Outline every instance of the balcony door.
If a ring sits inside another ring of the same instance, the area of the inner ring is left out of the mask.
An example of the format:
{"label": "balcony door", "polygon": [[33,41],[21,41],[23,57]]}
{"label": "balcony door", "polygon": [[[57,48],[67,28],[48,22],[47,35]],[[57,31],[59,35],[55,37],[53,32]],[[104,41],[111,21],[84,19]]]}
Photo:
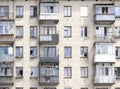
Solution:
{"label": "balcony door", "polygon": [[56,27],[54,26],[45,26],[44,29],[44,33],[45,35],[49,35],[56,34]]}

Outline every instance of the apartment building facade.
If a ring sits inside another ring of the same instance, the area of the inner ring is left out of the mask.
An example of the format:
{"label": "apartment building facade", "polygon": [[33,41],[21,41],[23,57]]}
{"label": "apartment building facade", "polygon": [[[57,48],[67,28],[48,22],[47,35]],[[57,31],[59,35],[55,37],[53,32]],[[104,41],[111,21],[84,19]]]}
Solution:
{"label": "apartment building facade", "polygon": [[120,28],[120,0],[0,0],[0,89],[120,89]]}

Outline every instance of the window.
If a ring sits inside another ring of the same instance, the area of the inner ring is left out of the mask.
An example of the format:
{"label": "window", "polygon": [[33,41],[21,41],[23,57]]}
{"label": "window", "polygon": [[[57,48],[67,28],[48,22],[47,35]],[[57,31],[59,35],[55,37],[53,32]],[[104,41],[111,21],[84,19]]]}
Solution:
{"label": "window", "polygon": [[67,46],[65,47],[64,48],[64,57],[67,58],[71,58],[72,56],[72,48]]}
{"label": "window", "polygon": [[11,76],[9,77],[13,76],[13,68],[10,66],[14,65],[12,63],[10,64],[6,63],[2,63],[1,65],[0,63],[0,77]]}
{"label": "window", "polygon": [[64,67],[64,77],[67,78],[71,78],[72,76],[72,68],[70,67]]}
{"label": "window", "polygon": [[108,27],[102,26],[97,26],[96,29],[96,37],[104,38],[107,37],[107,36],[108,32],[107,34]]}
{"label": "window", "polygon": [[109,73],[108,67],[105,67],[105,75],[108,76],[108,71]]}
{"label": "window", "polygon": [[30,50],[30,58],[36,58],[37,56],[37,47],[35,46],[32,47],[31,45]]}
{"label": "window", "polygon": [[103,54],[110,54],[108,55],[114,54],[114,45],[109,43],[96,43],[96,54],[100,55]]}
{"label": "window", "polygon": [[37,15],[37,6],[30,6],[30,17],[36,17]]}
{"label": "window", "polygon": [[16,67],[16,78],[23,78],[23,67]]}
{"label": "window", "polygon": [[64,29],[64,37],[67,38],[72,37],[72,30],[71,26],[65,26]]}
{"label": "window", "polygon": [[56,57],[56,47],[44,47],[44,57]]}
{"label": "window", "polygon": [[16,89],[23,89],[23,87],[16,87]]}
{"label": "window", "polygon": [[72,7],[70,6],[64,6],[64,16],[67,17],[71,17],[72,13]]}
{"label": "window", "polygon": [[38,68],[36,67],[30,67],[30,78],[37,78],[38,74]]}
{"label": "window", "polygon": [[44,29],[44,34],[47,35],[56,34],[56,27],[54,26],[45,26]]}
{"label": "window", "polygon": [[13,54],[13,47],[9,46],[0,46],[0,54],[14,55]]}
{"label": "window", "polygon": [[80,7],[80,16],[88,16],[88,7]]}
{"label": "window", "polygon": [[115,68],[116,78],[120,78],[120,67],[117,67]]}
{"label": "window", "polygon": [[87,37],[87,27],[86,26],[82,26],[81,29],[81,37]]}
{"label": "window", "polygon": [[19,37],[23,37],[23,26],[17,26],[16,29],[16,37],[18,38]]}
{"label": "window", "polygon": [[81,78],[88,78],[88,67],[81,67]]}
{"label": "window", "polygon": [[40,3],[40,13],[58,13],[59,7],[58,3]]}
{"label": "window", "polygon": [[8,19],[9,15],[9,6],[0,6],[0,17],[3,16],[3,17],[7,17]]}
{"label": "window", "polygon": [[119,27],[115,27],[115,37],[120,37],[120,25]]}
{"label": "window", "polygon": [[14,31],[13,26],[13,21],[0,21],[0,34],[13,34],[13,29]]}
{"label": "window", "polygon": [[81,54],[81,57],[88,57],[88,47],[81,47],[80,49],[81,53],[80,51]]}
{"label": "window", "polygon": [[120,7],[116,6],[118,7],[115,7],[115,16],[118,17],[120,16]]}
{"label": "window", "polygon": [[19,57],[23,57],[23,47],[21,46],[17,46],[16,49],[16,57],[18,58]]}
{"label": "window", "polygon": [[31,26],[30,29],[30,37],[32,38],[33,37],[37,37],[37,26]]}
{"label": "window", "polygon": [[116,54],[116,58],[120,58],[120,47],[116,47],[115,54]]}
{"label": "window", "polygon": [[16,6],[16,17],[23,17],[23,6]]}

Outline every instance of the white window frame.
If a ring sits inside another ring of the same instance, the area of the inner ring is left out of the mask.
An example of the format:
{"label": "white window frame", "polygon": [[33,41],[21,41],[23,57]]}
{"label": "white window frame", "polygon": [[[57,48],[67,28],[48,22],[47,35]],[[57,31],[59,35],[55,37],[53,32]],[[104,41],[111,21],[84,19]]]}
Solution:
{"label": "white window frame", "polygon": [[72,27],[70,26],[64,26],[64,38],[68,38],[72,37]]}
{"label": "white window frame", "polygon": [[80,16],[83,17],[87,17],[88,15],[88,7],[87,6],[84,6],[80,7]]}

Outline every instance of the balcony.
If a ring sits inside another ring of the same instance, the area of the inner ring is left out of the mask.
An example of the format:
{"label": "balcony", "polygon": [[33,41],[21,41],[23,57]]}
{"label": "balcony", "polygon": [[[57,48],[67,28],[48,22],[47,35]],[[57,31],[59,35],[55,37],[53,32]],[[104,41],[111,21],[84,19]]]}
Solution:
{"label": "balcony", "polygon": [[113,24],[115,21],[115,15],[113,14],[114,15],[110,14],[97,14],[94,16],[94,20],[97,25],[97,23],[100,24]]}
{"label": "balcony", "polygon": [[12,77],[0,77],[0,85],[13,85],[14,83],[14,82]]}
{"label": "balcony", "polygon": [[102,25],[107,24],[113,24],[115,21],[115,11],[114,4],[108,4],[110,3],[106,4],[95,4],[94,6],[95,10],[94,21],[96,24],[104,24]]}
{"label": "balcony", "polygon": [[14,41],[14,35],[12,34],[0,34],[0,43],[5,43],[12,44]]}
{"label": "balcony", "polygon": [[95,55],[94,58],[94,63],[106,63],[104,62],[109,63],[115,63],[115,55],[110,54],[112,55],[106,54],[102,54],[104,55]]}
{"label": "balcony", "polygon": [[0,62],[13,62],[14,60],[14,59],[13,55],[5,54],[0,54]]}
{"label": "balcony", "polygon": [[51,35],[40,35],[40,44],[58,44],[59,40],[59,35],[57,34],[53,34]]}
{"label": "balcony", "polygon": [[1,13],[0,11],[0,20],[5,20],[3,21],[7,20],[6,21],[10,20],[14,20],[14,13],[13,12],[9,12]]}
{"label": "balcony", "polygon": [[108,84],[108,85],[110,84],[114,84],[116,80],[115,76],[111,76],[113,75],[109,76],[96,76],[95,79],[94,83],[97,84],[102,84],[100,85],[104,84]]}
{"label": "balcony", "polygon": [[45,77],[40,77],[40,84],[43,85],[57,85],[59,82],[59,77],[52,76],[54,77],[50,76],[43,76]]}
{"label": "balcony", "polygon": [[101,35],[95,35],[95,42],[99,42],[103,43],[101,42],[107,43],[111,43],[115,42],[115,38],[114,35],[109,35],[105,36]]}
{"label": "balcony", "polygon": [[55,57],[40,57],[40,62],[43,63],[58,63],[59,61],[59,57],[57,56]]}
{"label": "balcony", "polygon": [[55,64],[50,64],[46,63],[48,64],[42,64],[40,67],[40,78],[39,83],[42,85],[57,85],[59,82],[59,69],[58,64],[54,63]]}
{"label": "balcony", "polygon": [[50,22],[54,23],[58,23],[59,19],[58,17],[58,13],[40,13],[39,19],[40,21],[40,23],[52,23]]}

